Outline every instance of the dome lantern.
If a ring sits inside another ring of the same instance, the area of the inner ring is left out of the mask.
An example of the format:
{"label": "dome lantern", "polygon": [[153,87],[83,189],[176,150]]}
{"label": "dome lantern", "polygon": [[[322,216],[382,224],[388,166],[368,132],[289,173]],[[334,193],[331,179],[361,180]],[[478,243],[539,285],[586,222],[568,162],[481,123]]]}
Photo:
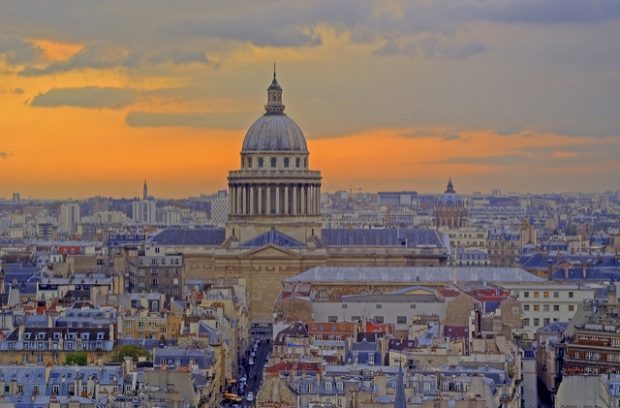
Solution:
{"label": "dome lantern", "polygon": [[276,75],[275,62],[274,65],[273,79],[267,91],[268,95],[267,103],[265,106],[266,114],[271,115],[282,115],[284,111],[285,106],[282,102],[282,89],[277,80]]}

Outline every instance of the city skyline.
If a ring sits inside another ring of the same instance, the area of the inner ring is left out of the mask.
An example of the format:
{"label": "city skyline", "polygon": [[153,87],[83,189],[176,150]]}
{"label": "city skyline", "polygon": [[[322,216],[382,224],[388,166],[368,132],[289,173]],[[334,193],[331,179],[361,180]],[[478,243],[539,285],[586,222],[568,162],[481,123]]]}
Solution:
{"label": "city skyline", "polygon": [[[359,2],[294,4],[269,3],[228,8],[225,4],[196,2],[177,9],[158,2],[134,7],[120,3],[82,6],[69,0],[43,4],[21,2],[0,7],[0,109],[5,113],[0,125],[0,197],[9,198],[14,191],[33,198],[137,197],[145,177],[158,197],[181,198],[226,189],[226,172],[238,167],[241,143],[248,126],[260,115],[274,60],[277,64],[288,114],[301,126],[308,140],[311,167],[323,171],[323,191],[348,190],[362,191],[409,190],[441,194],[451,173],[458,193],[500,190],[520,192],[600,192],[619,189],[620,123],[614,111],[619,101],[617,68],[620,56],[610,40],[619,34],[620,4],[608,1],[535,3],[508,1],[484,8],[473,2],[461,7],[443,4]],[[62,13],[71,7],[71,21]]]}

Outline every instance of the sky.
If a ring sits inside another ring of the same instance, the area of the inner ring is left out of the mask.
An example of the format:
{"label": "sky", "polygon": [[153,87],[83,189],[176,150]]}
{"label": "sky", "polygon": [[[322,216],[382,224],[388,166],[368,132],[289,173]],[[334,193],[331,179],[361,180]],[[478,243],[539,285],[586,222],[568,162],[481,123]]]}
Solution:
{"label": "sky", "polygon": [[0,197],[9,197],[13,191],[32,198],[78,198],[97,195],[124,197],[139,196],[145,178],[153,194],[160,197],[188,197],[225,188],[228,171],[239,167],[239,153],[246,129],[262,112],[275,61],[288,115],[301,126],[309,143],[311,167],[322,171],[324,191],[345,190],[365,191],[410,190],[441,193],[451,175],[457,191],[465,193],[495,189],[533,193],[570,191],[601,192],[620,188],[620,0],[375,0],[257,1],[165,0],[105,1],[61,0],[0,0]]}

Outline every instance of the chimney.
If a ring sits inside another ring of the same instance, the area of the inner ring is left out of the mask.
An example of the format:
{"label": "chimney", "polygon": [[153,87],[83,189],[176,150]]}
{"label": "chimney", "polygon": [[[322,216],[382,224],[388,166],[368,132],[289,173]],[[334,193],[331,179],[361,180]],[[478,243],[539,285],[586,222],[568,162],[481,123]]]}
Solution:
{"label": "chimney", "polygon": [[582,275],[583,279],[587,279],[588,275],[587,269],[587,265],[588,264],[584,263],[582,265]]}
{"label": "chimney", "polygon": [[550,259],[548,259],[547,278],[548,281],[553,281],[553,261]]}

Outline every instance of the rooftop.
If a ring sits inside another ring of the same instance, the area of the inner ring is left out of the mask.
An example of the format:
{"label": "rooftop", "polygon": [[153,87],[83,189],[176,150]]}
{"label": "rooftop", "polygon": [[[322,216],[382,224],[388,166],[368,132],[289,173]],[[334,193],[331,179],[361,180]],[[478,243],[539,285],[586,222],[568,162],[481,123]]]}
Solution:
{"label": "rooftop", "polygon": [[364,282],[400,282],[404,283],[419,282],[451,282],[473,281],[496,282],[543,282],[542,278],[536,276],[520,268],[512,267],[331,267],[316,267],[294,276],[287,278],[282,282],[293,283],[316,283],[320,282],[333,283]]}

